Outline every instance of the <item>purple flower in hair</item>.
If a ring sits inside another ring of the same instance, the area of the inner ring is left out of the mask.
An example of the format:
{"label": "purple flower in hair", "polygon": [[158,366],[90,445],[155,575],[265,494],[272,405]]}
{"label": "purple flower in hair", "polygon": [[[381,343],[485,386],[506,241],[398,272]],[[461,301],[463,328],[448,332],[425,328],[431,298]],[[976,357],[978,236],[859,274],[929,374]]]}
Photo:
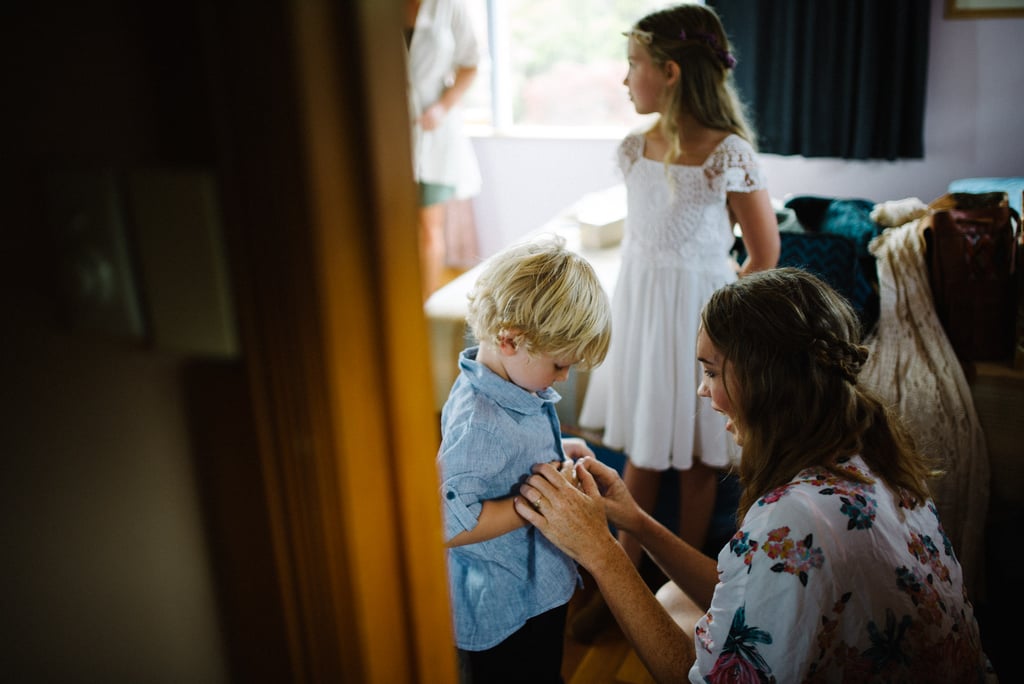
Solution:
{"label": "purple flower in hair", "polygon": [[692,38],[688,37],[685,30],[680,30],[680,40],[684,41],[691,40],[697,40],[706,43],[716,55],[721,63],[728,69],[734,68],[736,64],[736,60],[734,56],[726,50],[720,48],[717,38],[713,33],[703,32],[697,32]]}

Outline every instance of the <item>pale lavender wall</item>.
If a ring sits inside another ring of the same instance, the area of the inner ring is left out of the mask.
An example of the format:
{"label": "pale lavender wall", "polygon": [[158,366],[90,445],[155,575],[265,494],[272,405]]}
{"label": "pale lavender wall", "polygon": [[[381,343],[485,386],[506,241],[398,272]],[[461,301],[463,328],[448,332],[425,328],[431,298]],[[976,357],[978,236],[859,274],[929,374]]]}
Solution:
{"label": "pale lavender wall", "polygon": [[[925,123],[925,160],[891,162],[863,162],[763,155],[771,195],[780,199],[792,194],[861,197],[878,202],[914,196],[928,202],[945,192],[949,182],[957,178],[981,176],[1024,176],[1024,23],[1024,19],[944,19],[944,0],[932,0],[929,70]],[[475,202],[482,255],[486,256],[535,228],[584,193],[601,189],[620,181],[613,163],[616,140],[566,140],[480,137],[474,140],[484,179],[484,189]]]}

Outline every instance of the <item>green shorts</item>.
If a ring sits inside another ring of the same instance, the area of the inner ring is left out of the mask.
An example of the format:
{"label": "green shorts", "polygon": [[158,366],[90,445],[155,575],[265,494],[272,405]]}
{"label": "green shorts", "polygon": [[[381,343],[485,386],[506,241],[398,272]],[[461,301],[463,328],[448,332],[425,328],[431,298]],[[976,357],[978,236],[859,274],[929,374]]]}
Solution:
{"label": "green shorts", "polygon": [[422,182],[419,183],[420,193],[420,206],[424,207],[442,203],[452,199],[455,193],[455,187],[453,186]]}

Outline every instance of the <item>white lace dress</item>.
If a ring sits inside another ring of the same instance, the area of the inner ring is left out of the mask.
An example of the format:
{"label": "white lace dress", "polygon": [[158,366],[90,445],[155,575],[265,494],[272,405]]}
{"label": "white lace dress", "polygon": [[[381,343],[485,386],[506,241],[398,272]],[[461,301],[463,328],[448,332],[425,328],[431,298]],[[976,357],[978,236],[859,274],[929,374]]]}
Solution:
{"label": "white lace dress", "polygon": [[727,192],[751,192],[766,187],[753,147],[738,135],[727,136],[701,166],[664,165],[662,161],[643,158],[644,136],[633,133],[620,144],[617,157],[627,187],[628,211],[622,247],[622,264],[613,296],[613,327],[611,348],[605,362],[592,373],[579,420],[581,427],[604,430],[603,443],[625,451],[634,465],[658,470],[691,468],[695,456],[705,464],[719,468],[738,461],[738,448],[724,428],[725,420],[696,395],[702,374],[695,353],[700,310],[713,291],[737,278],[729,252],[734,241],[726,204]]}

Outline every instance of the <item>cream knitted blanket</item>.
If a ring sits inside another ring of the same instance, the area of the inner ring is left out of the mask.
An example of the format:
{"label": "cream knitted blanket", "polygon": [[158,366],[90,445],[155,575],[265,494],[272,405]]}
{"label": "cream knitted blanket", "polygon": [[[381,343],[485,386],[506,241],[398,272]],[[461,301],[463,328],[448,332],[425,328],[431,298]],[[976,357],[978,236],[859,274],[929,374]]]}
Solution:
{"label": "cream knitted blanket", "polygon": [[928,482],[944,527],[963,568],[968,594],[975,603],[984,597],[984,530],[989,497],[990,476],[988,453],[967,380],[933,308],[925,261],[925,245],[916,220],[897,228],[889,228],[868,246],[876,258],[880,292],[880,314],[877,329],[865,340],[871,354],[859,380],[897,407],[921,451],[938,463],[945,474]]}

